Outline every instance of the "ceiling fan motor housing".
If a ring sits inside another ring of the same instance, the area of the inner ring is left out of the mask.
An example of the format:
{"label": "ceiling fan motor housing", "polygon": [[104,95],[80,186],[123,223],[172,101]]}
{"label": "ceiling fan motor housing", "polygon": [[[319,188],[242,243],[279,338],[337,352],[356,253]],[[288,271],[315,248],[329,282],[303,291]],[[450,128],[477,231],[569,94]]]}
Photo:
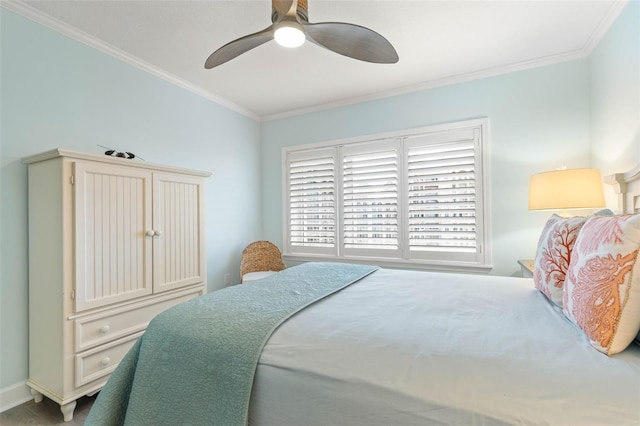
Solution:
{"label": "ceiling fan motor housing", "polygon": [[[308,23],[308,5],[307,0],[298,0],[297,5],[297,14],[299,18]],[[273,5],[274,0],[272,0],[272,10],[271,19],[274,24],[278,18],[276,9],[274,3]]]}

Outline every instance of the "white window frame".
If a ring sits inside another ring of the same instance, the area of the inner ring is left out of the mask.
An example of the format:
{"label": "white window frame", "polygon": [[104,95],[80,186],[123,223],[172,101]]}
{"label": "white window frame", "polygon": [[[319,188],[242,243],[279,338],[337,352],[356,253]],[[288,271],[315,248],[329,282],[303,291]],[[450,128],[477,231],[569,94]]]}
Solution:
{"label": "white window frame", "polygon": [[[490,208],[489,118],[482,118],[347,139],[286,147],[282,148],[283,255],[286,260],[295,262],[314,261],[327,261],[375,264],[380,266],[460,272],[487,273],[492,269],[491,247]],[[408,165],[407,152],[412,140],[417,137],[426,136],[432,140],[438,140],[438,134],[446,135],[470,129],[474,136],[475,156],[475,202],[477,206],[475,216],[477,249],[474,256],[440,255],[436,256],[422,255],[417,256],[409,250],[408,233],[409,214],[408,207]],[[343,152],[359,152],[360,147],[383,145],[386,142],[399,140],[400,151],[399,168],[400,180],[398,222],[399,248],[397,252],[385,250],[345,249],[343,239],[343,202],[344,198],[343,173]],[[336,169],[335,184],[336,206],[335,219],[335,246],[330,249],[308,249],[298,250],[289,243],[289,158],[310,158],[321,151],[334,153]]]}

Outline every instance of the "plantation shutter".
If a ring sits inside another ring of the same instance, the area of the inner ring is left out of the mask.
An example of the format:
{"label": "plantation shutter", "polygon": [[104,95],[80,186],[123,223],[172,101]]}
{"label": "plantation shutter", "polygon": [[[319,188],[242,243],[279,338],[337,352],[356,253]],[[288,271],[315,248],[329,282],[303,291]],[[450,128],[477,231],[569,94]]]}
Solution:
{"label": "plantation shutter", "polygon": [[399,257],[400,248],[399,241],[399,221],[400,175],[399,168],[401,152],[399,139],[389,139],[372,143],[356,144],[344,147],[342,153],[343,193],[342,197],[343,217],[343,253],[348,256]]}
{"label": "plantation shutter", "polygon": [[288,234],[288,251],[292,253],[299,253],[336,254],[336,215],[336,155],[337,149],[332,148],[302,153],[290,153],[287,160],[288,180],[287,188],[288,194],[287,212],[289,225]]}
{"label": "plantation shutter", "polygon": [[385,266],[411,266],[456,271],[487,272],[491,267],[490,229],[487,217],[488,204],[485,192],[488,180],[487,119],[477,119],[371,136],[351,140],[283,148],[283,212],[284,254],[292,260],[334,260],[375,262]]}
{"label": "plantation shutter", "polygon": [[462,261],[477,261],[479,256],[481,237],[478,224],[481,223],[482,213],[479,197],[481,188],[477,186],[479,168],[478,141],[481,132],[476,127],[408,137],[405,144],[407,165],[407,241],[410,258],[415,259]]}

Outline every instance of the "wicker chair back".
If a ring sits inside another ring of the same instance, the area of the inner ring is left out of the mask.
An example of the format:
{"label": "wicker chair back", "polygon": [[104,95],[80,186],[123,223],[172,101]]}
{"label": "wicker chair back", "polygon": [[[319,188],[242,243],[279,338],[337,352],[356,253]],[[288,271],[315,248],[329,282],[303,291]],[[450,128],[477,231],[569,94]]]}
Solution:
{"label": "wicker chair back", "polygon": [[250,244],[243,250],[241,259],[240,272],[241,279],[246,273],[265,271],[280,271],[286,269],[281,252],[277,246],[268,241],[257,241]]}

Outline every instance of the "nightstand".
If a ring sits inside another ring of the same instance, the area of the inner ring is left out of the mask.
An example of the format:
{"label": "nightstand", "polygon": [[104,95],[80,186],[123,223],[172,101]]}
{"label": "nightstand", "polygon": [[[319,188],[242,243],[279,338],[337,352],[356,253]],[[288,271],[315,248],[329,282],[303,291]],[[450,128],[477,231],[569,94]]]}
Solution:
{"label": "nightstand", "polygon": [[521,273],[523,278],[533,278],[534,260],[532,259],[521,259],[517,261],[521,268]]}

